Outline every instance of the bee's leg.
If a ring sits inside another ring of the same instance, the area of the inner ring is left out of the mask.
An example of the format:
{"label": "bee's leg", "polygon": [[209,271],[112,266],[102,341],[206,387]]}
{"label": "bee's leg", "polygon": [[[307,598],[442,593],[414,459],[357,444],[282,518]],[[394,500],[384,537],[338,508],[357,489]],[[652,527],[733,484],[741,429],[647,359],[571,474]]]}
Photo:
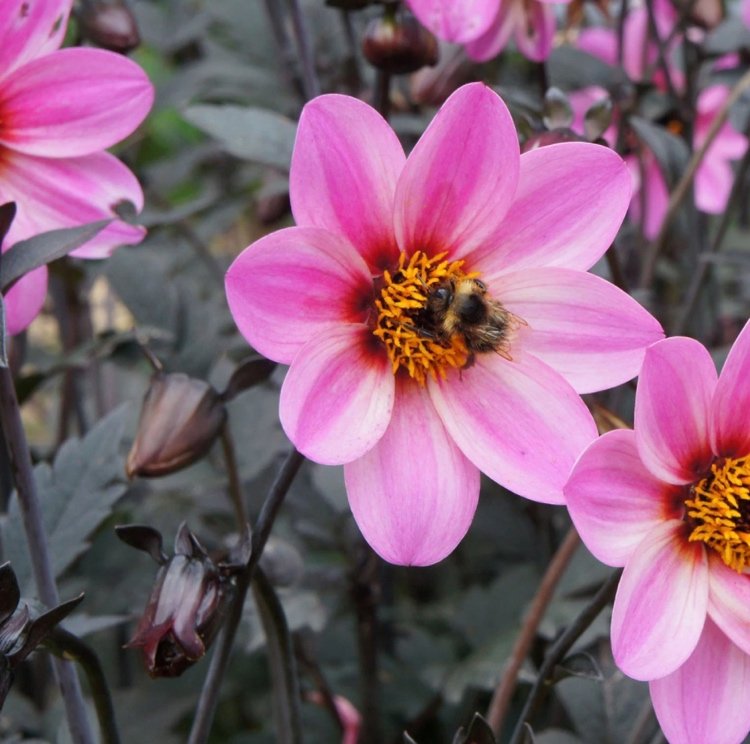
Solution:
{"label": "bee's leg", "polygon": [[476,355],[472,350],[468,354],[466,362],[461,366],[459,374],[460,378],[461,378],[463,370],[469,369],[475,364],[476,360]]}

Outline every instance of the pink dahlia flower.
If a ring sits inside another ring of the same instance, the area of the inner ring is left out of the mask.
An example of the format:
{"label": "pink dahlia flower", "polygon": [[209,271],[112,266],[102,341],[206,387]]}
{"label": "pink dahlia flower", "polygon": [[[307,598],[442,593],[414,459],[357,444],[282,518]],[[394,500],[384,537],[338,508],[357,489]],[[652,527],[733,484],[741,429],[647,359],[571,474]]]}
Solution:
{"label": "pink dahlia flower", "polygon": [[351,509],[366,539],[384,559],[401,564],[432,564],[448,554],[467,531],[477,504],[480,470],[516,493],[542,502],[563,503],[562,486],[579,452],[597,436],[593,420],[578,394],[618,384],[637,374],[646,345],[662,336],[660,325],[628,295],[586,270],[600,258],[618,231],[630,196],[630,179],[623,161],[610,149],[585,143],[558,144],[521,155],[512,119],[503,102],[490,88],[478,83],[461,87],[446,102],[407,159],[395,134],[378,113],[361,101],[343,95],[323,95],[305,106],[300,120],[290,173],[291,203],[297,226],[268,235],[247,248],[230,267],[226,280],[229,305],[239,329],[255,349],[274,360],[291,365],[281,391],[280,418],[287,435],[304,455],[323,464],[343,464]]}
{"label": "pink dahlia flower", "polygon": [[739,744],[750,729],[750,571],[750,388],[747,381],[750,361],[750,322],[733,346],[719,378],[707,349],[692,339],[677,337],[658,342],[647,350],[637,389],[634,431],[619,430],[603,435],[581,455],[564,490],[570,512],[583,541],[598,559],[611,566],[624,566],[612,616],[612,648],[617,665],[629,676],[650,682],[652,700],[660,724],[671,744]]}
{"label": "pink dahlia flower", "polygon": [[[115,215],[111,208],[121,201],[130,201],[140,211],[143,201],[142,190],[131,171],[104,150],[127,136],[140,124],[150,108],[154,90],[140,66],[118,54],[94,49],[60,49],[73,0],[4,0],[0,5],[0,203],[16,201],[17,215],[2,249],[40,232],[78,225]],[[20,280],[5,296],[8,329],[11,334],[23,330],[40,311],[46,292],[47,268],[39,268]],[[107,256],[116,246],[141,242],[145,230],[117,220],[72,254],[86,259]]]}

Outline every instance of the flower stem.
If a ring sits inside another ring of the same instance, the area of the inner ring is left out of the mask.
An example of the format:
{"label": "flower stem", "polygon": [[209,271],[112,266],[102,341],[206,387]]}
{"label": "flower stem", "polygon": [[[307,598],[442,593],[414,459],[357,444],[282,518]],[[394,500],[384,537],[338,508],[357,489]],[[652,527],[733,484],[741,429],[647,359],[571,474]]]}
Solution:
{"label": "flower stem", "polygon": [[248,520],[244,502],[244,497],[238,469],[234,444],[227,421],[225,422],[221,431],[221,440],[226,466],[229,483],[229,494],[234,508],[240,534],[244,531]]}
{"label": "flower stem", "polygon": [[390,94],[391,74],[387,71],[378,68],[376,73],[374,107],[383,117],[384,119],[388,120],[390,113]]}
{"label": "flower stem", "polygon": [[516,686],[519,671],[528,654],[547,607],[552,598],[555,589],[581,541],[575,528],[571,527],[549,564],[523,623],[521,630],[510,654],[504,674],[492,697],[486,719],[495,734],[499,735]]}
{"label": "flower stem", "polygon": [[291,12],[293,30],[297,44],[297,49],[302,66],[305,95],[308,100],[320,95],[320,85],[317,76],[308,26],[298,0],[289,0]]}
{"label": "flower stem", "polygon": [[252,550],[246,566],[238,577],[235,597],[230,606],[227,619],[220,633],[202,689],[189,738],[187,744],[205,744],[209,736],[218,701],[220,690],[231,653],[235,636],[241,619],[246,595],[279,509],[293,480],[304,460],[304,456],[293,448],[283,463],[263,503],[252,537]]}
{"label": "flower stem", "polygon": [[563,659],[572,646],[614,596],[622,571],[617,569],[600,588],[589,603],[567,629],[560,636],[547,653],[541,666],[535,683],[527,699],[511,738],[508,744],[521,744],[524,736],[526,723],[531,718],[549,687],[548,680],[557,664]]}
{"label": "flower stem", "polygon": [[[59,604],[59,597],[52,568],[44,526],[42,511],[33,474],[31,457],[24,430],[11,372],[8,367],[0,367],[0,423],[2,427],[15,482],[35,581],[40,600],[49,608],[53,608]],[[94,740],[90,729],[80,684],[74,666],[69,662],[55,658],[54,666],[64,704],[71,735],[75,744],[93,744]]]}

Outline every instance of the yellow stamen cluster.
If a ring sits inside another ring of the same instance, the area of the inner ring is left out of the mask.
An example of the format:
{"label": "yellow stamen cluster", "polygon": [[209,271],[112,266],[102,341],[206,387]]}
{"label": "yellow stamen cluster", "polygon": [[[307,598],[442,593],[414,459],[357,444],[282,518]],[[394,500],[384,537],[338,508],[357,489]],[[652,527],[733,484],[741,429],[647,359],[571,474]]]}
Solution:
{"label": "yellow stamen cluster", "polygon": [[689,540],[703,542],[718,553],[725,564],[740,573],[750,564],[750,456],[741,458],[724,458],[713,463],[709,475],[691,487],[690,496],[685,502],[688,520],[693,527]]}
{"label": "yellow stamen cluster", "polygon": [[392,365],[393,374],[403,367],[421,386],[425,384],[428,375],[445,377],[447,369],[464,367],[469,359],[469,353],[462,337],[456,334],[448,340],[439,338],[433,331],[420,326],[420,315],[424,312],[430,290],[442,282],[476,276],[460,271],[464,261],[445,261],[445,252],[429,257],[421,251],[416,251],[409,259],[403,252],[400,256],[398,267],[392,273],[386,270],[383,275],[383,286],[379,299],[374,300],[378,314],[373,334],[384,343]]}

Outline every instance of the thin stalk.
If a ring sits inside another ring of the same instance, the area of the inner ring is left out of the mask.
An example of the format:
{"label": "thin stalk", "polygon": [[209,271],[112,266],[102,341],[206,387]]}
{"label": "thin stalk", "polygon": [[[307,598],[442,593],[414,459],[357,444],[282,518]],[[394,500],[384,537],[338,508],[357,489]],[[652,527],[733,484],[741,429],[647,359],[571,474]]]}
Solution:
{"label": "thin stalk", "polygon": [[388,120],[390,113],[390,94],[391,74],[384,70],[378,69],[376,73],[374,107],[383,117],[384,119]]}
{"label": "thin stalk", "polygon": [[[11,372],[7,367],[0,367],[0,421],[3,431],[16,486],[35,581],[39,597],[49,609],[59,605],[59,597],[51,563],[41,507],[33,474],[31,457],[24,430]],[[80,684],[74,666],[68,662],[55,659],[54,666],[65,708],[71,735],[75,744],[93,744],[94,740],[90,729]]]}
{"label": "thin stalk", "polygon": [[653,281],[656,262],[664,246],[668,231],[683,201],[689,193],[696,173],[710,147],[727,119],[730,110],[739,98],[750,86],[750,71],[747,71],[734,87],[729,96],[711,124],[705,140],[697,151],[692,156],[681,178],[670,197],[667,211],[656,239],[648,246],[641,271],[640,284],[641,288],[648,289]]}
{"label": "thin stalk", "polygon": [[342,9],[340,15],[346,41],[347,56],[344,62],[346,71],[346,77],[348,81],[351,92],[356,95],[362,85],[362,78],[359,61],[357,54],[358,47],[358,43],[351,19],[350,12]]}
{"label": "thin stalk", "polygon": [[284,13],[279,0],[265,0],[265,6],[280,58],[282,69],[300,97],[305,98],[304,86],[296,70],[296,56],[285,26]]}
{"label": "thin stalk", "polygon": [[247,513],[245,507],[243,491],[238,468],[234,444],[227,422],[225,422],[221,432],[221,440],[229,483],[229,494],[234,508],[240,534],[244,531],[248,521]]}
{"label": "thin stalk", "polygon": [[549,688],[548,680],[557,664],[563,659],[575,642],[591,624],[605,606],[611,601],[617,587],[622,571],[617,569],[600,588],[590,602],[567,629],[563,632],[547,653],[517,723],[509,744],[521,744],[525,733],[525,725],[530,719]]}
{"label": "thin stalk", "polygon": [[281,467],[265,499],[252,536],[252,550],[246,566],[238,578],[236,592],[229,609],[227,620],[219,635],[199,699],[188,744],[205,744],[209,736],[218,701],[220,690],[232,650],[234,640],[242,615],[246,595],[279,509],[293,480],[304,460],[304,456],[295,449],[290,452]]}
{"label": "thin stalk", "polygon": [[504,720],[515,690],[520,669],[529,652],[547,608],[552,598],[555,589],[580,543],[580,539],[575,529],[571,526],[562,543],[551,560],[538,588],[509,657],[504,674],[492,697],[486,719],[496,736],[500,734]]}
{"label": "thin stalk", "polygon": [[617,37],[617,67],[623,70],[624,54],[624,28],[628,10],[629,0],[620,0],[620,9],[618,18],[616,31]]}
{"label": "thin stalk", "polygon": [[298,0],[288,0],[291,12],[292,24],[298,52],[302,67],[305,95],[308,100],[320,95],[320,86],[315,65],[308,25]]}
{"label": "thin stalk", "polygon": [[90,687],[101,732],[101,740],[103,744],[120,744],[120,740],[114,708],[109,689],[99,658],[93,650],[76,636],[57,626],[44,644],[55,653],[66,659],[79,663],[85,674]]}

